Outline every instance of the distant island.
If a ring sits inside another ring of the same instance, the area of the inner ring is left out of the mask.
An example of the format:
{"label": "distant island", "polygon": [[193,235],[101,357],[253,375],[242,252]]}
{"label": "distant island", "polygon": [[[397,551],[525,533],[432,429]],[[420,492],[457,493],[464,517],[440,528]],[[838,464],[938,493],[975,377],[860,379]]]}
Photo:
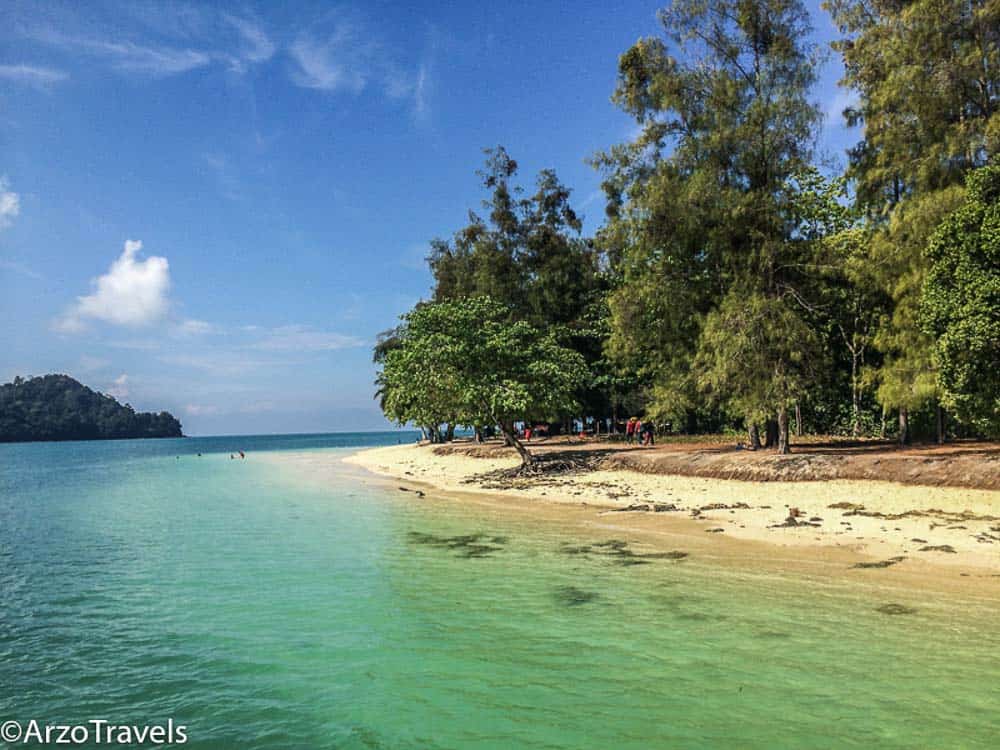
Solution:
{"label": "distant island", "polygon": [[0,386],[0,442],[54,441],[141,438],[183,437],[181,423],[168,412],[136,412],[129,404],[121,405],[116,399],[98,392],[63,374],[51,374],[27,379],[16,377],[13,382]]}

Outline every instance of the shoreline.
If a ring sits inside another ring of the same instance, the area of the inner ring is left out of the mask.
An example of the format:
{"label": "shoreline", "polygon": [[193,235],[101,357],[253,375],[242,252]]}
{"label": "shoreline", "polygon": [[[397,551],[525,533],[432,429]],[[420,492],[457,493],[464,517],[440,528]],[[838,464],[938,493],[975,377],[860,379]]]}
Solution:
{"label": "shoreline", "polygon": [[[679,538],[703,551],[728,558],[746,556],[757,561],[817,570],[859,578],[872,583],[911,583],[916,586],[937,578],[944,588],[974,585],[977,592],[1000,595],[1000,492],[994,490],[915,486],[877,480],[779,481],[764,482],[648,473],[619,468],[583,468],[564,473],[499,483],[488,474],[517,466],[517,459],[494,452],[484,457],[430,446],[409,444],[365,449],[335,460],[366,470],[384,482],[403,483],[398,488],[505,507],[519,512],[561,516],[608,528],[676,542]],[[800,512],[795,525],[784,525],[793,507]]]}

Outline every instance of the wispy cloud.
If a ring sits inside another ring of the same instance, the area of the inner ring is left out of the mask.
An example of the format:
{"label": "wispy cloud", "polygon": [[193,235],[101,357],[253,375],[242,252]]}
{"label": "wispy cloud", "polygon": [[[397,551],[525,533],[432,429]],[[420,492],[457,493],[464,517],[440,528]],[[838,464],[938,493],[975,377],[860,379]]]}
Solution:
{"label": "wispy cloud", "polygon": [[239,52],[231,58],[231,68],[237,72],[243,72],[249,64],[261,63],[270,59],[275,53],[276,47],[262,27],[256,21],[224,12],[222,20],[236,31],[241,41]]}
{"label": "wispy cloud", "polygon": [[106,368],[112,363],[107,359],[84,354],[80,356],[79,365],[80,369],[86,372],[92,372]]}
{"label": "wispy cloud", "polygon": [[[171,6],[169,12],[157,4],[133,3],[116,16],[113,23],[104,23],[94,15],[74,17],[65,14],[56,25],[42,26],[30,20],[21,25],[23,35],[47,46],[71,54],[85,55],[103,61],[115,71],[152,77],[167,77],[218,64],[236,73],[245,73],[251,66],[268,61],[275,53],[276,47],[261,23],[252,17],[196,6]],[[13,71],[23,76],[31,75],[31,71]],[[115,35],[106,34],[107,27],[115,29]]]}
{"label": "wispy cloud", "polygon": [[43,276],[24,263],[17,261],[4,258],[0,258],[0,268],[2,268],[19,274],[28,278],[37,279],[42,279]]}
{"label": "wispy cloud", "polygon": [[217,153],[203,154],[203,160],[222,195],[229,200],[237,201],[243,198],[243,184],[233,171],[229,161],[224,155]]}
{"label": "wispy cloud", "polygon": [[46,29],[35,32],[35,38],[42,42],[61,49],[79,52],[107,60],[114,69],[124,72],[147,74],[154,77],[161,77],[186,72],[209,64],[211,57],[206,53],[195,49],[175,47],[166,45],[146,45],[127,40],[109,40],[83,36],[67,35],[52,29]]}
{"label": "wispy cloud", "polygon": [[230,377],[245,376],[248,372],[285,363],[252,358],[243,354],[222,350],[214,350],[206,353],[181,353],[165,354],[158,357],[159,361],[166,364],[200,371],[215,377]]}
{"label": "wispy cloud", "polygon": [[152,255],[144,260],[138,260],[138,254],[142,247],[142,241],[126,240],[122,254],[113,262],[108,271],[93,281],[94,289],[92,294],[79,297],[76,302],[53,326],[57,332],[72,333],[84,330],[88,321],[97,320],[117,325],[135,327],[147,325],[163,318],[169,306],[168,294],[170,286],[169,264],[166,258]]}
{"label": "wispy cloud", "polygon": [[221,329],[216,325],[206,321],[197,319],[185,319],[175,324],[171,328],[171,333],[176,337],[183,338],[203,336],[213,334],[220,333]]}
{"label": "wispy cloud", "polygon": [[268,351],[293,351],[308,352],[331,351],[364,346],[366,342],[356,337],[335,332],[319,330],[310,327],[298,325],[291,325],[271,329],[269,333],[264,338],[252,345],[252,348]]}
{"label": "wispy cloud", "polygon": [[219,408],[213,405],[187,404],[184,408],[185,413],[191,416],[196,416],[213,415],[219,413]]}
{"label": "wispy cloud", "polygon": [[5,177],[0,177],[0,229],[8,228],[13,222],[20,212],[20,197],[18,193],[14,192],[10,189],[9,180]]}
{"label": "wispy cloud", "polygon": [[68,74],[60,70],[40,66],[25,64],[5,64],[0,66],[0,79],[8,80],[16,83],[44,88],[67,79]]}
{"label": "wispy cloud", "polygon": [[335,25],[333,29],[322,36],[308,32],[299,35],[290,48],[289,52],[296,66],[292,72],[292,81],[302,87],[334,92],[345,91],[357,94],[364,89],[371,75],[370,65],[374,50],[370,42],[363,41],[361,33],[350,22],[342,21]]}
{"label": "wispy cloud", "polygon": [[384,42],[373,26],[357,12],[341,10],[299,34],[288,49],[292,61],[291,80],[300,87],[335,93],[358,95],[365,91],[374,91],[390,100],[411,102],[415,116],[422,120],[428,112],[428,96],[431,78],[431,59],[429,55],[418,64],[407,63],[396,58],[390,45]]}

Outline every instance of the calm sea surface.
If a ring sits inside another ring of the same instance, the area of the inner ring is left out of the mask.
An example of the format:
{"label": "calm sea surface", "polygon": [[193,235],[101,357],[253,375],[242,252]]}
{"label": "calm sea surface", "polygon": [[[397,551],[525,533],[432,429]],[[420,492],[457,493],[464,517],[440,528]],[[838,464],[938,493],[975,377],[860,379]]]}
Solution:
{"label": "calm sea surface", "polygon": [[[685,559],[642,557],[648,550],[630,540],[587,536],[548,522],[365,485],[348,466],[324,483],[302,480],[264,451],[327,451],[333,459],[359,446],[413,441],[411,433],[385,433],[0,445],[0,719],[68,724],[103,718],[117,724],[186,724],[189,748],[989,748],[1000,747],[1000,624],[990,603],[936,595],[899,597],[853,584],[781,579]],[[238,448],[248,452],[245,462],[228,458]]]}

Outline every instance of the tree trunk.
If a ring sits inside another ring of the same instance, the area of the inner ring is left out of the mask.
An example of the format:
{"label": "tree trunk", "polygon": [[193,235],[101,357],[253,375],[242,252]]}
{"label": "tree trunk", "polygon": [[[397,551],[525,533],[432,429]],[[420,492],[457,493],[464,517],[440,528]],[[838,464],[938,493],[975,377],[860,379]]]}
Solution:
{"label": "tree trunk", "polygon": [[852,436],[856,438],[860,435],[860,389],[858,371],[858,357],[852,355],[851,371],[852,397]]}
{"label": "tree trunk", "polygon": [[899,432],[898,441],[900,446],[906,445],[909,441],[908,422],[908,410],[905,406],[899,408],[898,424],[899,422]]}
{"label": "tree trunk", "polygon": [[754,422],[749,425],[748,431],[749,445],[749,449],[753,451],[759,450],[761,446],[759,430],[758,424]]}
{"label": "tree trunk", "polygon": [[937,443],[942,445],[945,441],[945,422],[944,411],[939,402],[936,409],[937,433]]}
{"label": "tree trunk", "polygon": [[499,421],[499,425],[507,445],[512,446],[516,449],[524,466],[530,465],[534,461],[533,457],[516,436],[513,429],[513,423],[509,426],[502,421]]}
{"label": "tree trunk", "polygon": [[796,400],[795,407],[795,433],[797,437],[802,437],[802,421],[800,404]]}
{"label": "tree trunk", "polygon": [[780,454],[786,454],[790,453],[788,416],[787,407],[783,406],[779,408],[777,424],[778,428],[777,445],[777,452]]}
{"label": "tree trunk", "polygon": [[884,406],[881,413],[881,419],[879,435],[880,439],[884,439],[886,435],[886,427],[887,411]]}
{"label": "tree trunk", "polygon": [[447,425],[445,439],[446,442],[452,442],[454,439],[455,427],[455,423],[448,423]]}
{"label": "tree trunk", "polygon": [[474,426],[475,443],[484,443],[483,431],[481,426],[478,425]]}
{"label": "tree trunk", "polygon": [[778,422],[772,419],[768,419],[765,424],[765,448],[771,448],[776,446],[779,438],[779,427]]}

